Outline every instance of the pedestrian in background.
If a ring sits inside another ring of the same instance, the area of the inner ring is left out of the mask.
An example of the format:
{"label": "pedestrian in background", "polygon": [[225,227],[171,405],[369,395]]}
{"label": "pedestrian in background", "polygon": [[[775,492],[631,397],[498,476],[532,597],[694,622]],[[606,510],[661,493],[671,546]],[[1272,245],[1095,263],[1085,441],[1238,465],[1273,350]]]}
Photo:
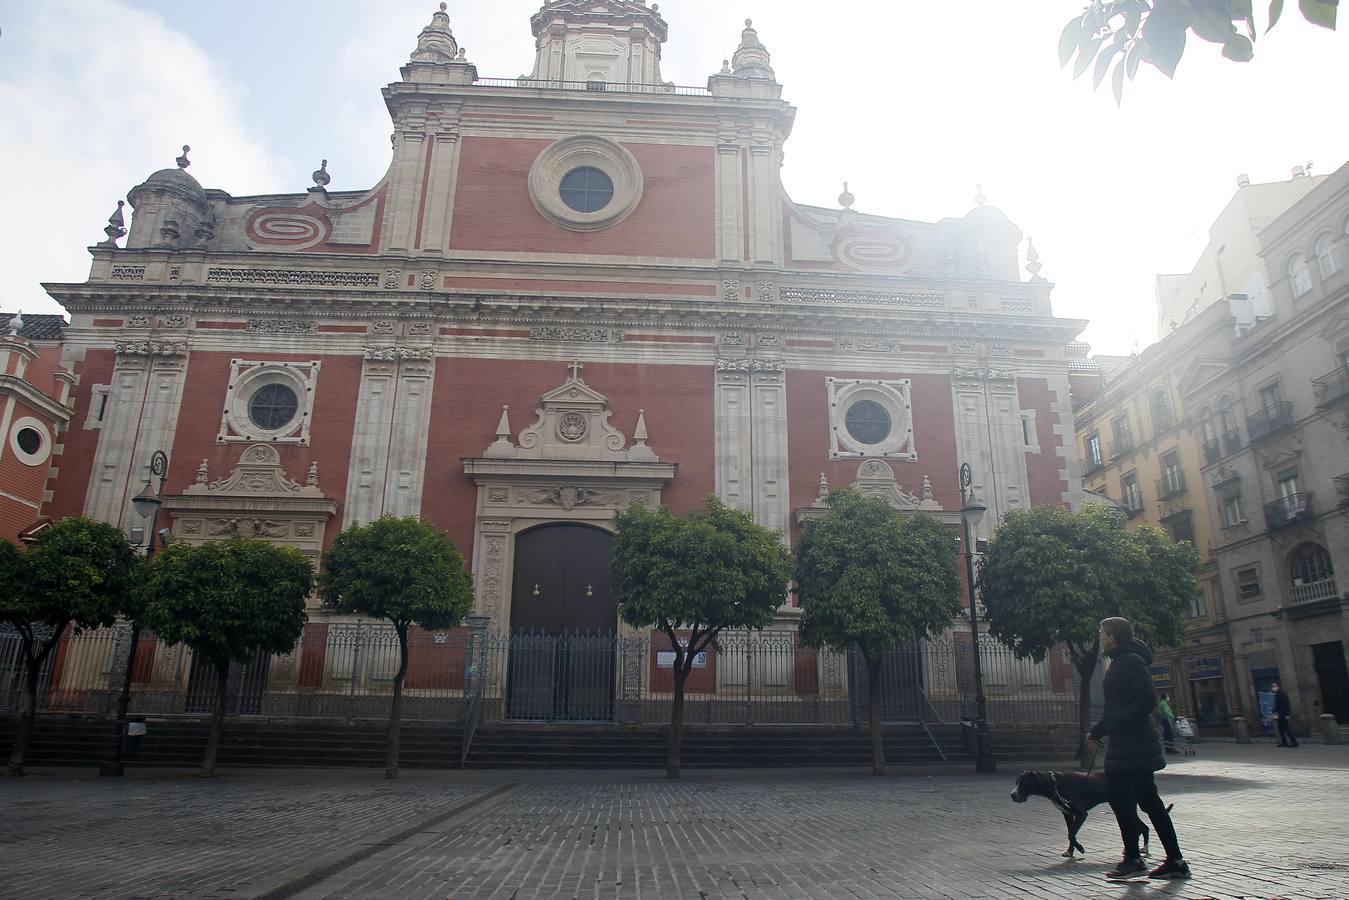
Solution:
{"label": "pedestrian in background", "polygon": [[[1166,766],[1162,745],[1152,719],[1158,703],[1150,671],[1152,653],[1144,643],[1134,638],[1132,626],[1128,619],[1113,617],[1100,622],[1100,647],[1111,662],[1104,676],[1104,715],[1088,734],[1098,747],[1103,738],[1109,738],[1104,765],[1108,799],[1119,825],[1124,847],[1123,861],[1105,874],[1108,880],[1126,880],[1146,874],[1153,879],[1189,878],[1191,871],[1180,850],[1174,827],[1157,790],[1153,774]],[[1149,872],[1140,852],[1141,828],[1134,808],[1138,807],[1147,813],[1167,853],[1165,862]]]}
{"label": "pedestrian in background", "polygon": [[1291,729],[1291,702],[1287,694],[1282,691],[1279,683],[1274,683],[1271,688],[1274,694],[1275,710],[1280,747],[1298,748],[1299,744]]}
{"label": "pedestrian in background", "polygon": [[1163,696],[1158,702],[1155,714],[1162,724],[1164,745],[1167,752],[1176,753],[1173,727],[1174,713],[1170,705],[1168,696]]}

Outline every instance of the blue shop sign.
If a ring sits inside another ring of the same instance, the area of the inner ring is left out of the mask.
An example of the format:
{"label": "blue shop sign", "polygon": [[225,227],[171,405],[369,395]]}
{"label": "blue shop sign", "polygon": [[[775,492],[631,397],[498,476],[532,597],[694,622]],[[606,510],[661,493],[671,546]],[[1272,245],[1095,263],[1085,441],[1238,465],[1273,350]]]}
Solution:
{"label": "blue shop sign", "polygon": [[1223,677],[1221,657],[1206,657],[1188,659],[1188,673],[1190,681],[1218,679]]}
{"label": "blue shop sign", "polygon": [[1172,674],[1172,666],[1168,664],[1162,665],[1154,665],[1150,667],[1152,682],[1154,688],[1170,688],[1174,686]]}

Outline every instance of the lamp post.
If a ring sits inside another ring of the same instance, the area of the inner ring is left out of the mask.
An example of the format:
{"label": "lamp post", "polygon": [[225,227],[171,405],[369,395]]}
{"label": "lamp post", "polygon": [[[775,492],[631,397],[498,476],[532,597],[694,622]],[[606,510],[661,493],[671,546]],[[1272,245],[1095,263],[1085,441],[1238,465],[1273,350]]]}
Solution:
{"label": "lamp post", "polygon": [[[129,704],[140,626],[139,621],[131,621],[130,626],[130,639],[123,680],[117,703],[117,736],[110,759],[100,767],[100,776],[121,776],[125,772],[122,760],[124,742],[127,734]],[[163,451],[157,450],[152,454],[150,465],[150,476],[141,492],[132,499],[133,505],[140,517],[150,519],[145,556],[152,557],[156,547],[158,514],[161,507],[168,462],[168,457]],[[158,487],[152,493],[152,479],[158,476]]]}
{"label": "lamp post", "polygon": [[972,473],[969,465],[965,463],[960,466],[959,477],[962,505],[961,509],[969,598],[969,614],[973,653],[975,686],[977,747],[975,770],[979,773],[995,773],[997,767],[991,751],[991,743],[987,727],[987,713],[981,662],[973,554],[972,529],[979,524],[988,507],[976,497],[972,488]]}

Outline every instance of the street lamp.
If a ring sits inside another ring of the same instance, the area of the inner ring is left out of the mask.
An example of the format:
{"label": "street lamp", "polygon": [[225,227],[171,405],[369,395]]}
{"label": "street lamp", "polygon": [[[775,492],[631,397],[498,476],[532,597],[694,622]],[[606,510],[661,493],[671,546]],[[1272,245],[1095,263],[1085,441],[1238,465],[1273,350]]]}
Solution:
{"label": "street lamp", "polygon": [[963,534],[969,594],[969,613],[973,652],[975,687],[977,748],[975,770],[979,773],[995,773],[997,767],[991,751],[991,742],[987,727],[986,702],[982,672],[973,556],[974,548],[971,532],[982,519],[988,507],[975,496],[972,486],[972,475],[970,466],[965,463],[960,466],[959,475]]}
{"label": "street lamp", "polygon": [[[122,760],[124,742],[127,735],[128,721],[128,711],[140,626],[139,621],[131,621],[130,626],[130,639],[123,681],[117,704],[117,736],[110,759],[100,766],[100,776],[121,776],[125,772]],[[150,519],[145,556],[151,558],[156,548],[158,515],[161,508],[168,462],[168,457],[163,451],[157,450],[152,454],[150,465],[150,476],[141,492],[133,498],[132,503],[138,515]],[[152,494],[152,480],[158,476],[158,487]]]}

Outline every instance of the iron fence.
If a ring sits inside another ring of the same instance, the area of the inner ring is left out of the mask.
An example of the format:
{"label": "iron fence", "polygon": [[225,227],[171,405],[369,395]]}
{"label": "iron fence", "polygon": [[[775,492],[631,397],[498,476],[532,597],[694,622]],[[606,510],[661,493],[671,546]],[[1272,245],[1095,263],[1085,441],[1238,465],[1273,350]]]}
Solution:
{"label": "iron fence", "polygon": [[[449,631],[411,630],[403,709],[405,719],[463,721],[467,739],[479,721],[507,719],[554,722],[662,723],[669,720],[674,689],[672,649],[663,634],[486,632],[462,628]],[[696,659],[686,684],[685,722],[719,724],[861,724],[869,718],[869,681],[860,651],[818,650],[802,646],[795,631],[725,632]],[[281,718],[384,719],[399,661],[398,640],[392,626],[367,623],[310,622],[293,652],[258,655],[252,662],[232,665],[226,685],[227,714]],[[884,653],[880,671],[882,718],[887,721],[914,721],[930,726],[972,718],[974,708],[973,649],[966,633],[907,644]],[[985,637],[981,642],[988,721],[996,725],[1075,722],[1077,685],[1066,651],[1055,650],[1041,663],[1016,658],[1009,648]],[[39,707],[42,711],[113,715],[126,663],[129,626],[65,634],[40,675]],[[202,715],[212,709],[218,683],[215,670],[181,646],[165,645],[143,631],[134,665],[130,713],[141,715]],[[0,633],[0,710],[18,710],[24,702],[19,636]]]}

